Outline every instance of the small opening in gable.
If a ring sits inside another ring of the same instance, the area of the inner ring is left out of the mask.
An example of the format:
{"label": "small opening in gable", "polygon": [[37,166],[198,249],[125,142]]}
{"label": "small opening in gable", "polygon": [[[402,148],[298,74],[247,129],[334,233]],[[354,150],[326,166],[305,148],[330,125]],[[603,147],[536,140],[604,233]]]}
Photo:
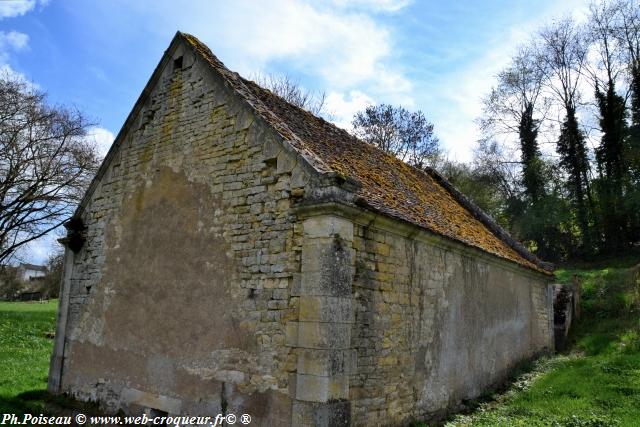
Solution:
{"label": "small opening in gable", "polygon": [[183,63],[183,57],[181,56],[173,60],[173,69],[174,71],[182,69]]}

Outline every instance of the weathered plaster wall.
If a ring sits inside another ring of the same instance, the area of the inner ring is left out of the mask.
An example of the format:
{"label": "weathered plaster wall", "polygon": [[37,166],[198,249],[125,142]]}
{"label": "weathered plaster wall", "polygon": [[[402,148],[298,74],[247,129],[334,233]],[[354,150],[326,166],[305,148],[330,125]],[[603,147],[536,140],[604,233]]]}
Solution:
{"label": "weathered plaster wall", "polygon": [[[296,313],[296,300],[289,293],[293,273],[299,271],[299,251],[294,251],[295,231],[290,211],[291,191],[304,186],[308,176],[276,140],[277,136],[257,119],[251,110],[183,46],[173,48],[161,75],[138,114],[126,126],[119,149],[110,155],[110,163],[82,214],[87,239],[81,251],[75,255],[68,277],[70,295],[61,389],[81,399],[99,400],[111,409],[138,412],[150,407],[171,413],[215,415],[225,406],[228,411],[251,414],[256,424],[286,425],[290,420],[289,373],[295,369],[295,353],[285,345],[285,322]],[[182,56],[182,67],[172,62]]]}
{"label": "weathered plaster wall", "polygon": [[355,425],[378,425],[382,419],[385,425],[402,425],[413,418],[420,419],[431,417],[461,400],[477,397],[488,386],[500,380],[517,362],[552,348],[551,319],[548,286],[544,278],[491,257],[481,256],[474,250],[465,251],[460,245],[442,245],[442,238],[424,239],[425,233],[411,233],[410,228],[400,233],[358,224],[354,229],[353,246],[356,252],[356,275],[353,281],[353,300],[356,320],[351,332],[351,346],[357,353],[356,367],[350,378],[350,398],[352,402],[352,418]]}

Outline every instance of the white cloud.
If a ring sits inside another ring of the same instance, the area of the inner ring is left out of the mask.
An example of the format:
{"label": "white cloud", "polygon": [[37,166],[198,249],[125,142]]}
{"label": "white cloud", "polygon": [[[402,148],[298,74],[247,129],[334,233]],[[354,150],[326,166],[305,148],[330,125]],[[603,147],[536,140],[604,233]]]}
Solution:
{"label": "white cloud", "polygon": [[[6,32],[0,31],[0,66],[5,66],[9,58],[11,51],[18,51],[27,48],[29,38],[26,34],[14,31]],[[9,68],[8,66],[5,67]]]}
{"label": "white cloud", "polygon": [[104,157],[109,150],[115,138],[114,134],[110,131],[104,128],[98,127],[92,127],[88,129],[87,136],[94,145],[99,156]]}
{"label": "white cloud", "polygon": [[351,122],[353,117],[356,113],[365,109],[366,107],[375,103],[373,99],[364,93],[354,90],[349,92],[347,98],[344,93],[331,92],[327,95],[325,103],[326,109],[331,117],[333,123],[342,128],[347,130],[351,130]]}
{"label": "white cloud", "polygon": [[43,6],[47,4],[49,0],[0,0],[0,19],[21,16],[25,14],[31,10],[39,3]]}
{"label": "white cloud", "polygon": [[27,88],[31,90],[36,90],[41,89],[39,85],[31,81],[22,73],[16,71],[7,64],[0,63],[0,76],[5,77],[12,79],[15,79],[27,85]]}
{"label": "white cloud", "polygon": [[[307,3],[290,0],[279,0],[274,2],[250,3],[250,10],[243,10],[234,3],[233,8],[222,13],[227,18],[219,31],[225,35],[224,41],[238,47],[237,52],[243,56],[242,62],[251,64],[250,69],[263,68],[271,61],[285,60],[306,73],[320,75],[332,89],[370,83],[384,85],[381,76],[403,82],[403,91],[408,85],[407,81],[385,62],[392,50],[389,31],[364,14],[346,13],[333,10],[321,10]],[[218,37],[206,37],[215,41]]]}
{"label": "white cloud", "polygon": [[318,88],[342,92],[358,89],[385,100],[389,97],[405,100],[411,98],[411,85],[397,61],[391,29],[371,15],[382,7],[394,11],[409,2],[398,0],[382,0],[347,2],[338,0],[344,7],[332,7],[332,0],[321,2],[290,0],[275,0],[267,2],[222,2],[215,4],[208,2],[194,2],[194,6],[203,9],[196,17],[185,8],[177,9],[173,1],[158,2],[152,11],[134,3],[126,5],[141,21],[154,23],[146,30],[165,35],[166,28],[177,28],[195,35],[208,45],[230,68],[246,76],[259,72],[269,72],[283,70],[315,80]]}
{"label": "white cloud", "polygon": [[348,8],[352,7],[359,8],[363,8],[375,11],[390,12],[396,12],[404,8],[413,3],[413,0],[333,0],[332,3],[336,6],[344,8]]}
{"label": "white cloud", "polygon": [[24,49],[28,46],[29,36],[26,34],[15,31],[3,32],[5,31],[0,31],[0,52],[10,48],[17,51]]}

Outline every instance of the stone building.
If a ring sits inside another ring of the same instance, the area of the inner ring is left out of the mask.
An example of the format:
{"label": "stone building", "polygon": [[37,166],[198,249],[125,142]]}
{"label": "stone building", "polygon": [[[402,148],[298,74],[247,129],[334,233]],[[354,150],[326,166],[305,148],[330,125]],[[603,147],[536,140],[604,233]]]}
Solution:
{"label": "stone building", "polygon": [[425,172],[411,167],[229,71],[201,42],[189,35],[177,33],[122,128],[89,189],[67,227],[65,265],[56,338],[49,379],[49,390],[100,403],[108,412],[209,415],[220,413],[251,414],[253,425],[400,425],[439,414],[462,400],[476,397],[488,386],[502,379],[516,363],[552,348],[553,326],[549,270],[432,170]]}
{"label": "stone building", "polygon": [[37,265],[25,263],[20,263],[17,269],[18,276],[21,280],[26,282],[34,280],[41,279],[46,275],[48,271],[46,266],[41,265]]}

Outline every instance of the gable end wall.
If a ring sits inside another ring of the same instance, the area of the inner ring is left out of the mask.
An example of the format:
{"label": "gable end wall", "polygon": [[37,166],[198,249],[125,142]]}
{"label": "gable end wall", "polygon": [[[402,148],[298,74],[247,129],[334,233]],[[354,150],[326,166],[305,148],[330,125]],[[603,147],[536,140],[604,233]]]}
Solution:
{"label": "gable end wall", "polygon": [[[285,345],[285,322],[296,315],[297,298],[290,295],[291,279],[300,268],[295,219],[290,210],[292,188],[304,189],[310,177],[298,160],[284,149],[278,137],[235,93],[182,43],[173,44],[161,73],[135,117],[130,119],[81,212],[86,242],[77,255],[67,249],[67,264],[61,303],[60,344],[56,343],[50,389],[69,393],[82,400],[98,400],[109,410],[136,413],[153,408],[175,414],[217,414],[223,410],[251,413],[255,421],[283,425],[290,421],[289,375],[295,368],[295,353]],[[183,69],[173,71],[173,59],[182,56]]]}

